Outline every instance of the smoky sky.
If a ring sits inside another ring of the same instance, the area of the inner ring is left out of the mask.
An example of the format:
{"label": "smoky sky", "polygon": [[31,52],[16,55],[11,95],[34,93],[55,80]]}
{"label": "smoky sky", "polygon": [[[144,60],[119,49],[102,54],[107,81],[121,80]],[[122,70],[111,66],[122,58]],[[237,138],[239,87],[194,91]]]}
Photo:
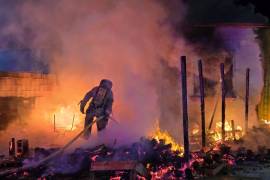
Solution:
{"label": "smoky sky", "polygon": [[186,21],[189,24],[193,24],[198,25],[196,24],[219,23],[265,23],[267,22],[267,18],[260,13],[256,12],[255,8],[256,7],[251,4],[244,5],[237,3],[233,0],[199,0],[201,1],[195,0],[189,0],[187,3],[189,8],[188,9],[188,13]]}
{"label": "smoky sky", "polygon": [[21,6],[26,2],[24,1],[12,0],[8,1],[0,0],[0,71],[19,72],[28,72],[49,73],[48,61],[49,57],[44,49],[36,51],[33,46],[33,42],[37,35],[34,29],[24,23],[26,19],[21,16]]}

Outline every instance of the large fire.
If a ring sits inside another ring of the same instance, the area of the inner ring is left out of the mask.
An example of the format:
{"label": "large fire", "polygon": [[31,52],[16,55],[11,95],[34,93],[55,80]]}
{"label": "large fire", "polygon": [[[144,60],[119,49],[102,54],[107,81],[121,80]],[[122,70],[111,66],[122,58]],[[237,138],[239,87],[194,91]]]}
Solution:
{"label": "large fire", "polygon": [[54,128],[54,130],[58,131],[62,130],[67,131],[73,131],[81,124],[82,116],[78,111],[78,107],[75,105],[69,105],[65,106],[59,106],[54,112],[50,113],[47,114],[47,117],[52,121]]}
{"label": "large fire", "polygon": [[[158,122],[157,124],[154,131],[151,135],[150,137],[153,138],[159,142],[164,141],[165,144],[171,144],[171,149],[174,151],[179,151],[181,156],[183,155],[184,150],[183,146],[176,142],[174,138],[166,131],[160,129]],[[225,124],[225,141],[229,141],[240,140],[243,136],[244,134],[241,126],[237,125],[234,129],[232,124],[226,121]],[[222,124],[223,123],[220,122],[216,123],[215,128],[214,130],[208,131],[208,139],[209,145],[213,145],[214,146],[220,142],[221,142],[222,138],[221,128]],[[198,136],[200,131],[198,130],[200,129],[193,129],[191,132],[192,136]],[[195,142],[199,144],[201,142]]]}

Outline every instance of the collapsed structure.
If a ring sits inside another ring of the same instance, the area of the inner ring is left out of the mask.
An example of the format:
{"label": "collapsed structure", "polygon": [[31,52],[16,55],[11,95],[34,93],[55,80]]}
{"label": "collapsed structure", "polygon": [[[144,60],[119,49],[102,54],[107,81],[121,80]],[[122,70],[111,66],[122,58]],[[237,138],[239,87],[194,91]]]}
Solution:
{"label": "collapsed structure", "polygon": [[[239,26],[231,28],[234,24],[224,27],[217,27],[215,23],[208,28],[199,28],[184,35],[184,40],[192,45],[194,51],[202,60],[204,67],[197,74],[197,58],[182,63],[184,71],[179,71],[178,67],[172,67],[166,59],[157,64],[161,65],[162,74],[157,73],[161,80],[157,85],[160,111],[160,123],[161,131],[152,138],[142,138],[139,142],[123,147],[108,147],[104,145],[91,148],[78,148],[73,152],[62,155],[64,149],[69,143],[61,149],[35,147],[27,157],[14,156],[14,149],[12,149],[13,156],[9,158],[1,157],[1,177],[10,178],[59,178],[69,176],[82,178],[81,174],[88,178],[90,173],[93,178],[104,175],[113,179],[128,178],[157,178],[161,179],[172,178],[187,178],[211,176],[216,175],[223,170],[227,173],[231,173],[233,168],[238,168],[240,163],[259,163],[256,158],[265,163],[269,160],[269,150],[265,147],[259,149],[258,153],[242,148],[234,150],[219,142],[242,146],[243,126],[247,130],[244,117],[248,112],[248,106],[244,106],[244,101],[248,105],[248,98],[238,92],[245,92],[244,87],[246,68],[251,67],[251,81],[254,88],[250,92],[257,95],[260,86],[262,68],[256,71],[261,66],[257,46],[253,46],[255,39],[253,29],[244,30],[237,34]],[[144,57],[139,55],[132,59],[133,55],[141,52],[128,53],[123,56],[112,55],[110,51],[117,51],[133,43],[125,39],[147,38],[153,34],[153,30],[160,26],[160,18],[154,28],[148,26],[149,21],[141,22],[144,18],[138,19],[138,24],[147,24],[145,31],[150,32],[142,36],[141,29],[124,38],[119,41],[121,45],[114,50],[115,44],[111,42],[111,37],[115,36],[117,40],[124,34],[126,27],[121,25],[126,25],[130,28],[128,23],[118,22],[118,12],[123,12],[118,9],[112,21],[106,21],[100,24],[117,24],[120,29],[115,26],[116,30],[111,34],[107,32],[99,34],[100,30],[99,21],[95,21],[89,26],[94,29],[93,36],[88,37],[89,31],[84,32],[80,29],[88,29],[89,18],[85,20],[81,17],[88,17],[83,10],[82,16],[71,13],[73,21],[79,19],[77,28],[70,30],[70,20],[67,12],[62,13],[68,18],[59,18],[63,26],[58,26],[59,21],[46,17],[48,10],[42,8],[34,12],[45,12],[45,19],[36,27],[42,27],[52,33],[47,36],[49,40],[42,43],[49,45],[65,55],[58,57],[60,62],[67,62],[71,66],[75,66],[78,59],[82,58],[81,65],[76,70],[80,77],[82,69],[89,72],[89,67],[82,68],[87,65],[99,65],[100,60],[113,58],[113,60],[130,59],[127,64],[123,63],[123,75],[128,75],[131,80],[138,78],[138,82],[144,81],[142,86],[150,82],[143,76],[137,76],[133,71],[140,69],[140,65],[130,71],[125,68],[133,59]],[[4,73],[3,78],[3,114],[2,118],[8,120],[7,116],[19,111],[17,118],[22,115],[22,109],[26,111],[32,108],[22,108],[34,106],[34,101],[52,88],[51,74],[32,71],[27,69],[28,73],[14,72]],[[267,103],[269,98],[267,89],[264,95],[263,109],[263,116],[268,117],[269,107]],[[96,69],[104,71],[111,70],[111,65],[117,62],[104,61],[109,64]],[[98,57],[93,64],[84,60],[90,57],[85,54],[94,55]],[[130,95],[130,91],[135,86],[131,86],[127,89],[123,88],[120,95]],[[250,110],[249,114],[257,114],[256,110],[257,98]],[[103,12],[97,16],[99,20],[110,19],[103,15],[112,14]],[[144,51],[149,44],[139,44],[134,47]],[[133,8],[135,4],[121,4],[125,11],[128,6]],[[254,128],[250,133],[263,131],[267,129]],[[182,92],[182,97],[178,87],[188,86]],[[150,51],[151,57],[142,58],[142,62],[148,58],[152,58],[152,54],[159,53]],[[89,44],[95,46],[90,53],[88,48]],[[140,111],[138,118],[149,110],[144,107],[147,111]],[[179,73],[184,73],[181,77],[183,81],[180,86]],[[180,143],[184,133],[184,149]],[[170,135],[179,141],[172,143]],[[81,40],[79,48],[72,45],[77,44],[78,40]],[[159,57],[154,57],[150,64],[157,61]],[[106,37],[101,41],[92,37]],[[143,91],[148,89],[148,85],[139,92],[144,95]],[[176,22],[177,31],[183,31]],[[164,50],[150,45],[151,49]],[[135,7],[135,17],[140,17]],[[96,72],[93,68],[93,73],[87,73],[91,77]],[[122,82],[131,83],[123,77]],[[156,4],[149,4],[155,10]],[[151,89],[146,95],[151,95],[153,89]],[[28,141],[22,140],[17,144],[21,144]],[[55,6],[59,15],[59,6]],[[69,61],[60,61],[66,57]],[[138,102],[140,107],[145,102]],[[193,109],[188,108],[192,102]],[[59,34],[60,43],[56,40]],[[238,35],[243,39],[235,39]],[[67,75],[75,71],[67,71]],[[181,36],[184,32],[176,33]],[[74,34],[81,36],[70,37]],[[109,54],[109,58],[102,55]],[[117,73],[119,68],[114,68],[114,69]],[[73,117],[72,126],[68,129],[73,129]],[[168,131],[165,135],[162,130]],[[231,96],[230,101],[226,95]],[[109,10],[113,7],[110,3]],[[183,127],[180,120],[184,121]],[[151,44],[157,44],[154,40]],[[138,104],[135,100],[133,105]],[[60,119],[65,122],[66,118]],[[155,15],[159,12],[153,11]],[[49,25],[45,23],[48,19]],[[114,28],[103,28],[113,30]],[[99,27],[97,31],[94,27]],[[76,63],[71,63],[71,59]],[[154,35],[153,39],[157,39]],[[244,51],[244,55],[240,53]],[[113,75],[118,73],[108,74]]]}
{"label": "collapsed structure", "polygon": [[[213,145],[209,144],[209,136],[206,136],[206,129],[204,117],[204,92],[204,87],[202,63],[199,61],[198,66],[200,73],[201,118],[202,146],[201,151],[190,151],[188,112],[187,85],[186,56],[181,56],[181,69],[183,126],[184,145],[182,158],[180,150],[172,150],[172,145],[163,139],[143,139],[139,142],[132,144],[131,147],[127,146],[119,148],[112,148],[104,146],[99,146],[92,149],[77,149],[71,154],[61,154],[74,142],[91,126],[100,119],[97,119],[90,124],[73,139],[60,149],[43,150],[35,149],[34,154],[25,159],[20,156],[12,156],[16,161],[10,165],[18,168],[5,170],[6,165],[3,166],[4,170],[0,173],[0,177],[13,178],[20,176],[27,178],[32,177],[51,177],[72,176],[82,178],[88,178],[87,172],[90,172],[92,179],[108,177],[115,179],[127,178],[132,179],[154,179],[181,178],[192,179],[195,177],[200,177],[217,175],[221,170],[226,169],[227,174],[233,169],[242,164],[247,160],[257,162],[258,155],[265,164],[269,158],[269,153],[265,148],[261,148],[257,155],[250,151],[242,148],[232,151],[230,147],[223,143],[236,143],[234,124],[232,131],[233,134],[228,134],[225,128],[226,108],[226,96],[230,86],[225,86],[224,64],[220,64],[222,98],[221,107],[222,111],[221,130],[221,139],[217,139]],[[246,97],[248,97],[249,86],[249,70],[247,70],[246,89]],[[248,110],[248,98],[246,98],[246,107]],[[36,170],[42,167],[42,171],[36,172]],[[226,138],[228,135],[233,137],[233,139]],[[18,143],[18,148],[22,141],[21,139]],[[22,166],[23,162],[28,163]],[[4,164],[9,161],[4,160]],[[206,147],[211,147],[207,150],[206,151]],[[13,138],[11,143],[14,144]],[[248,117],[244,120],[247,121]],[[237,169],[236,172],[240,173]]]}

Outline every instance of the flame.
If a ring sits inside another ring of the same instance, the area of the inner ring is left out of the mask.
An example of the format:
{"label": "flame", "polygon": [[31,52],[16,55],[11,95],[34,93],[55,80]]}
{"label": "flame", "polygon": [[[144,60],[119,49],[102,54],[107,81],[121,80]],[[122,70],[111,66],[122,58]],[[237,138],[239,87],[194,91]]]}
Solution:
{"label": "flame", "polygon": [[74,131],[79,124],[81,124],[82,115],[78,112],[78,108],[76,106],[72,105],[67,105],[69,106],[59,106],[54,112],[49,115],[53,120],[55,125],[55,129],[63,129],[67,131]]}
{"label": "flame", "polygon": [[270,120],[266,119],[262,119],[262,122],[267,125],[270,125]]}
{"label": "flame", "polygon": [[192,130],[192,135],[197,135],[199,133],[199,129],[196,128]]}
{"label": "flame", "polygon": [[[241,126],[236,126],[235,131],[235,137],[234,137],[232,125],[226,121],[225,124],[225,135],[226,133],[225,141],[235,140],[239,140],[243,135],[243,131]],[[220,142],[222,140],[222,136],[221,132],[222,124],[221,122],[217,122],[216,125],[215,130],[209,131],[210,138],[214,141],[214,143]]]}
{"label": "flame", "polygon": [[178,155],[183,156],[184,149],[183,146],[182,146],[175,141],[173,137],[171,137],[171,136],[167,131],[163,131],[159,128],[159,124],[157,123],[154,133],[152,133],[151,138],[152,138],[158,141],[159,143],[162,140],[164,140],[165,144],[171,144],[172,147],[170,148],[174,151],[178,151],[181,153]]}

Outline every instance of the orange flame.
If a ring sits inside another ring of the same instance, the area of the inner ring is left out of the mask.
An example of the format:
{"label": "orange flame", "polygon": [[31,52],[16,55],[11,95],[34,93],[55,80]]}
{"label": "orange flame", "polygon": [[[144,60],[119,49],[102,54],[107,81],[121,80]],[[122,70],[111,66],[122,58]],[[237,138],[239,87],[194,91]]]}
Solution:
{"label": "orange flame", "polygon": [[82,115],[78,112],[78,108],[74,105],[70,105],[66,106],[59,106],[54,112],[46,114],[48,115],[50,119],[53,119],[55,127],[57,130],[62,129],[66,131],[73,131],[77,128],[80,123],[81,125]]}
{"label": "orange flame", "polygon": [[159,142],[162,140],[164,140],[165,144],[171,144],[172,147],[170,148],[174,151],[178,151],[181,153],[178,155],[183,156],[184,149],[183,146],[182,146],[176,142],[174,138],[166,131],[162,131],[160,128],[158,122],[154,131],[150,136],[152,138],[153,138]]}
{"label": "orange flame", "polygon": [[[236,127],[234,131],[236,132],[234,133],[233,134],[233,129],[231,124],[226,121],[225,124],[225,132],[226,136],[225,139],[226,141],[235,140],[239,140],[243,135],[243,131],[241,126],[236,126]],[[221,122],[217,122],[216,125],[215,130],[209,131],[210,138],[213,139],[213,140],[215,143],[220,141],[222,140],[222,136],[221,132],[222,124]],[[234,136],[235,133],[235,137]]]}

